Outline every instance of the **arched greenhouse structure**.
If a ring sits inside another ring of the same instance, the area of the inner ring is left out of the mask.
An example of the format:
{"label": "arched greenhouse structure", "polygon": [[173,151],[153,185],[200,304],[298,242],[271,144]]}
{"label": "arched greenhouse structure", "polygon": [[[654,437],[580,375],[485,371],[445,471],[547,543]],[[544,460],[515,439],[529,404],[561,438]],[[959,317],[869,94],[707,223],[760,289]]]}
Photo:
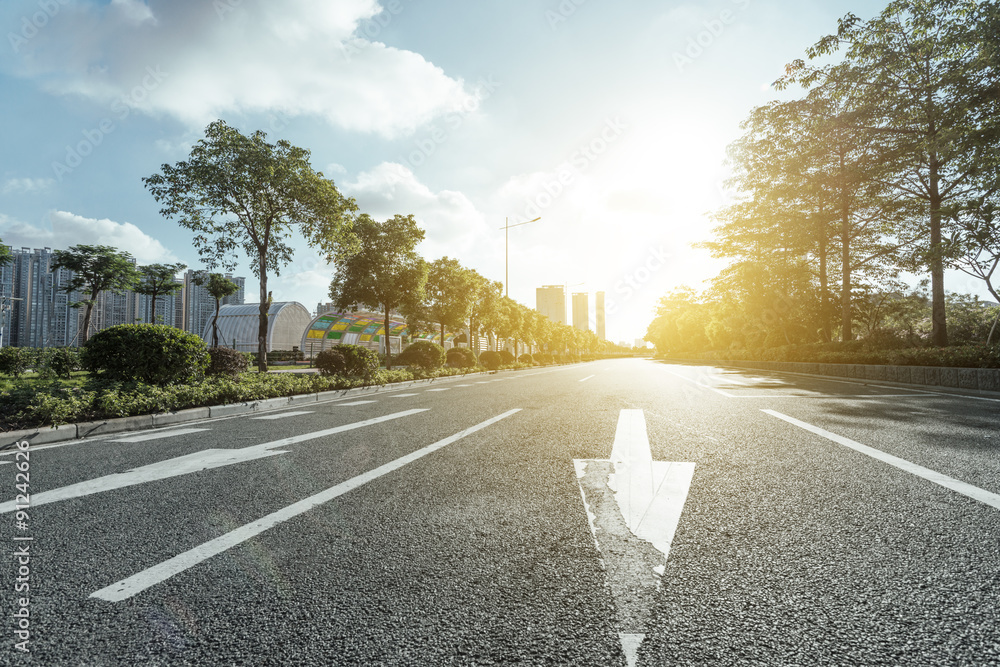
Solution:
{"label": "arched greenhouse structure", "polygon": [[[239,305],[225,305],[220,308],[218,320],[219,345],[246,352],[256,352],[258,348],[259,303]],[[312,317],[310,311],[298,302],[272,302],[268,312],[268,335],[266,351],[283,350],[291,350],[299,345]],[[201,338],[210,345],[212,341],[212,326],[214,315],[208,319]]]}

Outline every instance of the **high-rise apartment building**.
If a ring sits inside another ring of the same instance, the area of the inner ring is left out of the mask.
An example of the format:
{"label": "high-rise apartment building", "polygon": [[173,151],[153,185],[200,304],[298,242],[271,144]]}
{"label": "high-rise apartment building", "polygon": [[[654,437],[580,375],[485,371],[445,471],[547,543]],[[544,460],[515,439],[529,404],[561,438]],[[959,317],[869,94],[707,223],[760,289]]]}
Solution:
{"label": "high-rise apartment building", "polygon": [[588,331],[590,327],[589,318],[589,293],[573,293],[572,298],[572,319],[574,328],[584,331]]}
{"label": "high-rise apartment building", "polygon": [[[216,305],[215,298],[211,296],[205,287],[194,284],[194,280],[199,271],[188,270],[184,275],[184,315],[183,330],[200,335],[204,332],[206,324],[215,313]],[[224,276],[237,284],[238,288],[237,292],[221,300],[221,305],[243,305],[245,297],[245,277],[234,277],[229,273]]]}
{"label": "high-rise apartment building", "polygon": [[[37,249],[21,248],[11,250],[12,262],[0,268],[0,346],[41,347],[75,346],[81,344],[84,309],[69,306],[85,297],[76,292],[67,293],[66,289],[73,277],[73,272],[66,269],[51,270],[55,252],[49,248]],[[205,288],[191,283],[194,272],[188,271],[182,280],[183,288],[179,293],[157,297],[156,320],[200,335],[215,309],[215,301]],[[151,297],[127,291],[120,294],[100,292],[92,309],[90,335],[110,326],[151,321]],[[222,300],[222,304],[242,304],[244,300],[245,278],[226,275],[240,287],[236,293]]]}
{"label": "high-rise apartment building", "polygon": [[73,272],[65,269],[51,270],[54,254],[50,248],[37,249],[21,248],[12,251],[12,263],[4,269],[10,272],[10,278],[4,277],[3,298],[0,307],[7,311],[2,319],[5,331],[3,344],[24,347],[45,347],[75,345],[79,334],[80,312],[69,306],[81,298],[75,293],[67,294],[65,290],[73,276]]}
{"label": "high-rise apartment building", "polygon": [[599,339],[603,341],[607,340],[606,335],[606,320],[605,297],[605,292],[601,291],[598,291],[595,296],[596,324],[596,332]]}
{"label": "high-rise apartment building", "polygon": [[536,289],[536,310],[541,314],[547,317],[553,322],[557,322],[563,324],[567,323],[566,301],[564,288],[561,284],[554,286],[544,286]]}

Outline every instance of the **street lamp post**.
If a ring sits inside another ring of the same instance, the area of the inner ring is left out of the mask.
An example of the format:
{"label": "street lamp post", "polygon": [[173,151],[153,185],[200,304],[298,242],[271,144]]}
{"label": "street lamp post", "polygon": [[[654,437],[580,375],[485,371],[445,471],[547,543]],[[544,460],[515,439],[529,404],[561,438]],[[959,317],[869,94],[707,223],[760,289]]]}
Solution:
{"label": "street lamp post", "polygon": [[505,296],[509,296],[509,229],[513,227],[519,226],[535,222],[542,218],[538,217],[532,220],[517,223],[510,225],[507,218],[505,216],[505,226],[499,229],[505,230]]}

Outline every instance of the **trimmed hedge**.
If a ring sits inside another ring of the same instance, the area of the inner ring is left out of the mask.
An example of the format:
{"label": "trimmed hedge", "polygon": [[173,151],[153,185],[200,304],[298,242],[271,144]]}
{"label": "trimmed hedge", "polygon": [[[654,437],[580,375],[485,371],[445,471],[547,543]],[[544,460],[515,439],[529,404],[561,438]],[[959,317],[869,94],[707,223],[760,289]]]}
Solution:
{"label": "trimmed hedge", "polygon": [[927,347],[899,349],[871,349],[861,342],[855,341],[844,343],[823,343],[785,346],[755,350],[730,350],[707,353],[682,355],[673,354],[668,356],[680,359],[750,361],[780,361],[814,363],[949,367],[980,368],[1000,368],[1000,346],[988,346],[984,344],[956,346],[944,348]]}
{"label": "trimmed hedge", "polygon": [[501,365],[507,366],[515,364],[516,360],[514,356],[510,351],[506,350],[501,350],[497,352],[499,353],[501,360]]}
{"label": "trimmed hedge", "polygon": [[480,354],[479,360],[480,365],[492,371],[498,370],[503,365],[503,358],[498,352],[492,351],[485,351]]}
{"label": "trimmed hedge", "polygon": [[472,368],[477,365],[477,361],[475,355],[471,349],[465,348],[454,347],[447,350],[446,355],[446,362],[449,367],[458,368]]}
{"label": "trimmed hedge", "polygon": [[234,377],[244,372],[249,368],[250,358],[247,354],[228,348],[213,348],[209,350],[210,362],[206,374],[210,376],[223,375]]}
{"label": "trimmed hedge", "polygon": [[530,365],[534,363],[534,359],[533,359],[531,354],[524,353],[526,354],[521,354],[518,358],[518,362],[525,364],[529,364]]}
{"label": "trimmed hedge", "polygon": [[439,368],[445,363],[446,355],[443,347],[430,341],[418,340],[408,346],[393,361],[403,366],[415,367],[427,370],[433,370]]}
{"label": "trimmed hedge", "polygon": [[85,345],[83,356],[83,365],[90,373],[98,373],[104,379],[120,381],[138,381],[155,385],[163,385],[196,381],[203,377],[210,361],[207,347],[200,337],[171,326],[150,324],[127,324],[114,326],[97,332]]}
{"label": "trimmed hedge", "polygon": [[346,344],[338,344],[316,355],[314,363],[319,370],[321,375],[339,375],[366,380],[371,380],[379,369],[379,353],[361,346]]}
{"label": "trimmed hedge", "polygon": [[334,348],[323,350],[314,357],[314,364],[322,376],[341,375],[346,375],[347,362],[343,352]]}

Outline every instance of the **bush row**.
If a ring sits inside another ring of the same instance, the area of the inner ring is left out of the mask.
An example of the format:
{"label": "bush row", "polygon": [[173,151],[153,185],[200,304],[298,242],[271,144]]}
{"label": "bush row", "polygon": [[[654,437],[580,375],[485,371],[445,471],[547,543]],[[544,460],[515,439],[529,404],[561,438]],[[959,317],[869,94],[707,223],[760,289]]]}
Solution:
{"label": "bush row", "polygon": [[687,355],[671,354],[673,358],[708,360],[759,361],[776,361],[876,365],[924,366],[979,368],[1000,368],[1000,346],[988,346],[984,344],[968,345],[941,348],[871,349],[863,343],[855,341],[844,343],[824,343],[775,347],[756,350],[729,350]]}

